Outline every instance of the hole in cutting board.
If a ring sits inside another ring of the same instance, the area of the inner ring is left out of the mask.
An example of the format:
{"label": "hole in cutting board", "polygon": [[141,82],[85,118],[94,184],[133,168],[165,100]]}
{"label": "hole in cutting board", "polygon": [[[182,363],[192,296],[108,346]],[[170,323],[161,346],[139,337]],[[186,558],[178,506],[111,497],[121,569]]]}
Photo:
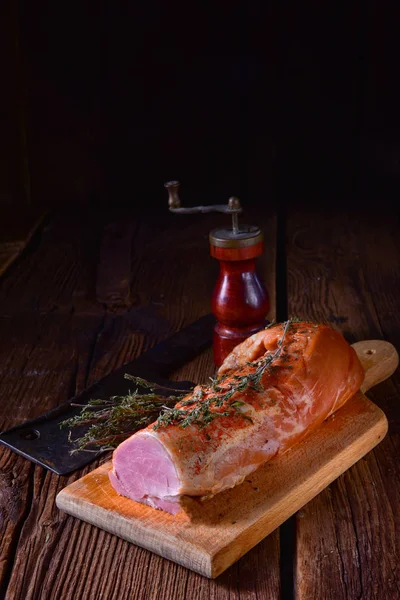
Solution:
{"label": "hole in cutting board", "polygon": [[368,355],[371,355],[376,353],[376,350],[370,349],[367,350],[366,349],[364,353]]}

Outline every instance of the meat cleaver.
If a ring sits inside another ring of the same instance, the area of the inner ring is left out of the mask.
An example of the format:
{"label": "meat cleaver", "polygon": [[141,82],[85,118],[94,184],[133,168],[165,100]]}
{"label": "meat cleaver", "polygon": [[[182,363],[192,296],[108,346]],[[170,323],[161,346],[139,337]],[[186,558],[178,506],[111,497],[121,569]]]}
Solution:
{"label": "meat cleaver", "polygon": [[[72,404],[84,404],[91,398],[107,399],[111,396],[127,394],[133,383],[123,378],[125,373],[136,376],[161,385],[171,385],[171,382],[166,379],[170,373],[194,358],[212,343],[215,320],[213,315],[207,314],[146,352],[138,358],[124,365],[98,382],[87,388],[67,402],[37,418],[0,433],[0,443],[28,459],[60,475],[65,475],[84,466],[100,455],[101,451],[92,453],[83,451],[71,454],[73,446],[68,440],[68,428],[61,428],[59,423],[74,416],[82,410]],[[188,392],[194,385],[191,381],[174,382],[173,387]],[[79,435],[83,434],[85,428],[79,428]]]}

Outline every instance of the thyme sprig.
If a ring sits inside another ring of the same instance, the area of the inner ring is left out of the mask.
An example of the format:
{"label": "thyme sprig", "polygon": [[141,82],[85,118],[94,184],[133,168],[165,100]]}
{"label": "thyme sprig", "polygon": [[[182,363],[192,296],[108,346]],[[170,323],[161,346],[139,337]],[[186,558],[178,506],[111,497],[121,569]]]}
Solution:
{"label": "thyme sprig", "polygon": [[[159,415],[163,408],[171,408],[187,394],[181,390],[162,386],[125,373],[125,378],[134,381],[138,387],[133,392],[129,391],[127,395],[121,396],[113,396],[106,400],[102,399],[91,399],[85,405],[74,404],[82,408],[81,412],[75,416],[60,423],[61,428],[70,427],[69,439],[75,446],[71,454],[84,450],[90,452],[97,452],[113,449],[137,430],[145,427],[154,421]],[[79,427],[89,427],[80,437],[73,438],[71,430]],[[155,389],[166,391],[180,392],[180,395],[164,395],[160,393],[155,393]],[[139,387],[150,391],[143,393],[139,393]]]}
{"label": "thyme sprig", "polygon": [[124,379],[130,380],[134,382],[137,386],[149,389],[153,391],[156,389],[171,391],[178,392],[182,394],[182,390],[168,386],[158,384],[153,382],[151,383],[144,379],[127,373],[124,374]]}
{"label": "thyme sprig", "polygon": [[[199,386],[193,397],[181,403],[184,408],[176,407],[172,409],[164,409],[158,418],[153,430],[172,424],[176,424],[183,428],[193,425],[203,428],[218,417],[239,415],[251,422],[251,418],[244,414],[241,409],[241,404],[236,400],[230,401],[235,394],[242,393],[249,389],[256,391],[262,391],[261,379],[268,367],[281,355],[285,338],[290,327],[291,321],[287,320],[284,325],[282,336],[278,343],[278,347],[275,352],[247,364],[248,367],[255,369],[242,375],[234,375],[233,380],[224,385],[225,376],[215,379],[211,379],[211,384],[203,387]],[[216,393],[205,399],[206,394],[212,391]],[[227,403],[226,410],[222,411],[215,410],[224,406]]]}
{"label": "thyme sprig", "polygon": [[[224,374],[214,379],[210,378],[210,384],[196,387],[192,394],[184,399],[187,393],[171,387],[165,387],[128,374],[124,376],[135,383],[136,389],[124,396],[114,396],[108,399],[93,399],[81,407],[82,411],[76,416],[61,423],[61,427],[73,429],[80,427],[88,427],[87,431],[74,439],[70,430],[69,439],[75,446],[72,452],[84,451],[97,452],[112,449],[137,430],[147,426],[156,420],[154,430],[174,424],[184,428],[194,425],[201,429],[220,417],[237,416],[252,421],[242,410],[245,403],[236,395],[251,390],[258,391],[262,390],[262,378],[265,372],[282,353],[285,339],[292,320],[287,320],[283,327],[283,332],[276,351],[247,364],[245,369],[232,376],[226,381],[228,374]],[[272,322],[269,327],[277,324]],[[147,390],[142,393],[139,389]]]}

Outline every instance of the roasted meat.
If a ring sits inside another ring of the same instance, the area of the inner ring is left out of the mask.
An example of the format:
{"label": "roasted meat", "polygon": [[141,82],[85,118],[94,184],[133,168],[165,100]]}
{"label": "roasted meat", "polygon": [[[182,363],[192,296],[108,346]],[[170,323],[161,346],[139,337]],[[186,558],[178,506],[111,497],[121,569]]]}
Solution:
{"label": "roasted meat", "polygon": [[181,495],[210,496],[241,483],[247,475],[276,455],[284,452],[303,438],[354,395],[363,381],[364,372],[356,354],[340,333],[327,326],[304,322],[288,322],[270,327],[252,336],[234,349],[220,368],[217,379],[205,386],[198,386],[171,410],[167,411],[153,424],[131,436],[113,452],[113,469],[110,473],[111,483],[117,492],[134,500],[174,514],[179,511]]}

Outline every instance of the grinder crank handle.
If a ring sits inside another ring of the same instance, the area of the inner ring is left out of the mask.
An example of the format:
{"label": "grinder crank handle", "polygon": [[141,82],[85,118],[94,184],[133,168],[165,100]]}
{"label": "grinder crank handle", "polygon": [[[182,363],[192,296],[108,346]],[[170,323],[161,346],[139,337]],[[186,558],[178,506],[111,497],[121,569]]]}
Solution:
{"label": "grinder crank handle", "polygon": [[352,346],[356,352],[359,359],[365,371],[365,379],[360,389],[364,393],[376,385],[392,376],[399,364],[399,354],[393,345],[388,342],[380,340],[367,340],[354,343]]}

